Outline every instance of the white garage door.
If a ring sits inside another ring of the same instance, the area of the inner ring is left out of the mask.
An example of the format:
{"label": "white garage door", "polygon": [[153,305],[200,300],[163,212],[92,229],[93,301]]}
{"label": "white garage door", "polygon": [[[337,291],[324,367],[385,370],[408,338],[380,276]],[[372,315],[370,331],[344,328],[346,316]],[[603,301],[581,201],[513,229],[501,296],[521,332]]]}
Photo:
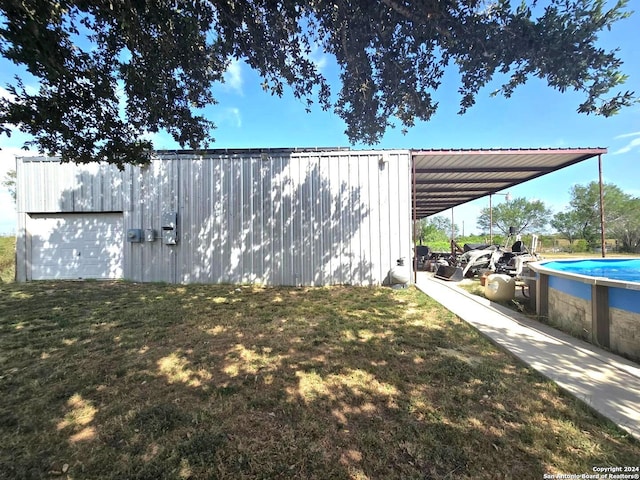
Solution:
{"label": "white garage door", "polygon": [[31,280],[58,279],[117,279],[122,277],[123,234],[122,213],[75,213],[73,214],[30,214],[26,224],[31,238]]}

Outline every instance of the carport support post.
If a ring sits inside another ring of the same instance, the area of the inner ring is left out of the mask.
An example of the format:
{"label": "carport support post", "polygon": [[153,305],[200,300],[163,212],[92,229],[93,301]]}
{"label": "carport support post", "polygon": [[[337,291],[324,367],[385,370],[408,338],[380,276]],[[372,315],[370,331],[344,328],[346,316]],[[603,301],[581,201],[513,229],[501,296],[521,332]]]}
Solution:
{"label": "carport support post", "polygon": [[490,241],[490,245],[493,245],[493,226],[492,205],[492,193],[489,193],[489,208],[490,218],[489,229]]}
{"label": "carport support post", "polygon": [[600,216],[601,230],[601,254],[603,259],[606,255],[605,227],[604,212],[604,202],[603,187],[602,172],[602,168],[601,153],[598,156],[599,183],[599,197]]}
{"label": "carport support post", "polygon": [[549,300],[548,302],[549,294],[549,275],[542,273],[537,273],[536,290],[536,312],[539,317],[548,317],[549,313]]}
{"label": "carport support post", "polygon": [[455,239],[454,215],[454,207],[452,207],[451,210],[451,252],[452,256],[455,256],[455,249],[454,245]]}
{"label": "carport support post", "polygon": [[610,348],[609,290],[608,286],[595,284],[591,288],[592,324],[591,341],[595,344],[606,348]]}
{"label": "carport support post", "polygon": [[411,158],[412,166],[412,187],[413,219],[413,256],[414,260],[413,264],[414,280],[414,285],[417,284],[417,271],[418,267],[417,244],[417,230],[416,232],[417,224],[417,204],[416,181],[416,173],[415,160],[412,154]]}

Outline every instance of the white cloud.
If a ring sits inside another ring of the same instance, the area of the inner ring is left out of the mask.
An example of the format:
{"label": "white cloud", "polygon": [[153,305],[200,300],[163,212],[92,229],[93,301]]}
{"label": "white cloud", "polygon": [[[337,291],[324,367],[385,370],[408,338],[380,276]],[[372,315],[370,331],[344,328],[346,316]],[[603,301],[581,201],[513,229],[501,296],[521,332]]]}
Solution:
{"label": "white cloud", "polygon": [[39,86],[35,85],[25,85],[25,92],[29,95],[36,95],[39,91]]}
{"label": "white cloud", "polygon": [[[14,103],[17,97],[11,93],[6,89],[0,86],[0,99],[6,99]],[[26,93],[30,95],[35,95],[38,91],[38,87],[30,85],[26,85],[25,88]],[[14,125],[10,124],[3,124],[4,127],[8,128],[13,136],[20,133],[18,128]],[[14,140],[7,140],[3,138],[3,142],[6,146],[8,143],[12,143],[16,144]]]}
{"label": "white cloud", "polygon": [[147,132],[143,133],[140,138],[145,140],[149,140],[153,143],[153,148],[157,150],[177,150],[182,148],[178,142],[174,139],[172,135],[165,130],[162,129],[155,133]]}
{"label": "white cloud", "polygon": [[627,153],[638,148],[640,150],[640,132],[636,132],[634,133],[626,134],[615,137],[616,138],[630,138],[635,137],[624,146],[613,152],[612,154],[615,155]]}
{"label": "white cloud", "polygon": [[240,110],[237,108],[229,108],[228,111],[231,117],[235,123],[236,127],[240,128],[242,125],[242,120]]}
{"label": "white cloud", "polygon": [[[9,92],[9,91],[2,87],[0,87],[0,98],[2,99],[6,99],[10,101],[14,101],[15,97],[14,95]],[[12,125],[6,124],[2,125],[9,128],[11,132],[13,132],[17,129]],[[0,163],[0,168],[1,170],[2,166]]]}
{"label": "white cloud", "polygon": [[316,44],[312,44],[312,49],[308,57],[314,64],[320,74],[326,66],[328,61],[328,57],[323,51],[320,45]]}
{"label": "white cloud", "polygon": [[[11,101],[15,101],[15,95],[11,94],[6,88],[0,87],[0,98],[5,98]],[[29,95],[35,95],[38,93],[39,89],[38,85],[32,85],[28,84],[24,86],[25,92]]]}
{"label": "white cloud", "polygon": [[232,61],[227,69],[223,75],[224,81],[224,85],[242,95],[242,87],[243,83],[242,72],[242,62],[237,59]]}
{"label": "white cloud", "polygon": [[240,109],[236,107],[230,107],[223,110],[219,111],[218,115],[216,119],[216,123],[220,124],[226,124],[238,128],[242,128],[242,118]]}
{"label": "white cloud", "polygon": [[640,131],[636,132],[635,132],[624,134],[619,135],[613,138],[616,138],[614,139],[628,138],[633,137],[640,136]]}
{"label": "white cloud", "polygon": [[0,98],[7,99],[11,101],[15,100],[15,96],[9,92],[9,91],[2,87],[0,87]]}
{"label": "white cloud", "polygon": [[[16,207],[7,188],[0,184],[0,205],[4,206],[0,210],[0,234],[10,234],[15,233],[17,225],[17,218]],[[0,152],[0,181],[4,179],[9,170],[15,170],[16,166],[15,159],[16,156],[37,156],[38,152],[28,151],[18,148],[3,148]]]}

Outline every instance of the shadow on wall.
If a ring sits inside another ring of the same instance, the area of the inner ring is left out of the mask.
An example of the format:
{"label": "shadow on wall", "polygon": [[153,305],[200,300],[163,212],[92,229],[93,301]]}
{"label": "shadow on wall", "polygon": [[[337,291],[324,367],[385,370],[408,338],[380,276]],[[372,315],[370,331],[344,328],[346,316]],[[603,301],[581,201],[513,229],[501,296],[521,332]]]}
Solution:
{"label": "shadow on wall", "polygon": [[124,173],[109,165],[90,165],[79,167],[73,164],[63,164],[51,159],[36,158],[21,160],[18,165],[18,209],[22,223],[17,240],[17,279],[114,279],[123,277],[123,209]]}
{"label": "shadow on wall", "polygon": [[[332,172],[328,160],[276,158],[264,161],[252,159],[193,162],[185,165],[191,171],[185,172],[189,183],[185,195],[181,195],[183,223],[187,223],[180,252],[185,259],[180,265],[189,266],[180,272],[182,282],[245,283],[259,283],[281,285],[367,284],[379,283],[379,275],[374,274],[374,256],[369,225],[370,210],[363,197],[363,187],[343,181],[339,171]],[[333,169],[346,168],[346,164],[339,167],[337,158]]]}
{"label": "shadow on wall", "polygon": [[[202,157],[187,155],[157,158],[144,168],[126,166],[124,173],[105,165],[89,174],[80,166],[56,163],[47,167],[74,168],[74,187],[61,189],[55,205],[38,210],[52,213],[28,216],[28,238],[32,278],[124,278],[135,281],[161,281],[173,283],[257,283],[277,285],[381,284],[401,251],[401,235],[396,226],[401,212],[387,189],[393,173],[378,162],[379,156],[337,154],[333,156],[236,156]],[[169,245],[164,242],[162,227],[163,215],[172,212],[177,214],[177,244]],[[128,229],[140,229],[144,234],[141,243],[127,242]],[[145,229],[154,230],[156,240],[144,241]]]}
{"label": "shadow on wall", "polygon": [[54,279],[122,279],[122,241],[123,237],[121,213],[53,213],[51,214],[30,214],[27,219],[27,228],[29,232],[27,238],[30,269],[29,280]]}

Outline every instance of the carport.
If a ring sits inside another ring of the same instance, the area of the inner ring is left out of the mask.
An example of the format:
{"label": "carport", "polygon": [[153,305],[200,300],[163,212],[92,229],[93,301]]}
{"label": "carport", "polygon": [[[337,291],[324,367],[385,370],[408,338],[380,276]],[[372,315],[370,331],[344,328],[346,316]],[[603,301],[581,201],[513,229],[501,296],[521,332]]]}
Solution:
{"label": "carport", "polygon": [[608,151],[604,148],[562,148],[558,149],[448,149],[412,150],[412,216],[415,230],[417,220],[437,214],[441,212],[500,191],[597,156],[600,190],[600,211],[602,231],[602,254],[605,255],[604,240],[605,236],[604,223],[604,212],[602,192],[602,179],[601,156]]}

